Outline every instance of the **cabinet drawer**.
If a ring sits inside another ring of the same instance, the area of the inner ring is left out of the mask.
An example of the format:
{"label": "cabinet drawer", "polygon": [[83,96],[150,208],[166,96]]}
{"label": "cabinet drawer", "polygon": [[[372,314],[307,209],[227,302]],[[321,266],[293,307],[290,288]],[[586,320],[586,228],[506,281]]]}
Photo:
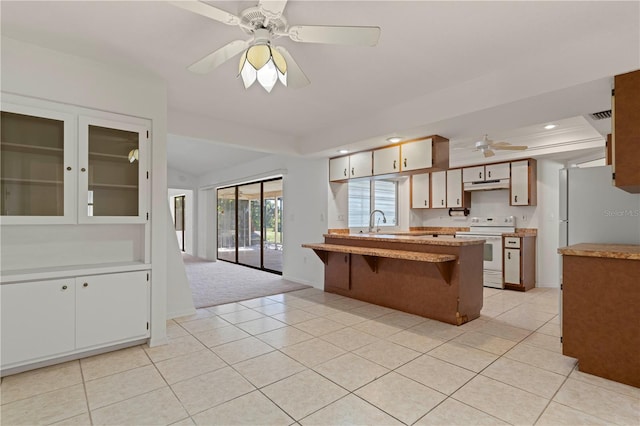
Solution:
{"label": "cabinet drawer", "polygon": [[505,248],[520,248],[520,238],[518,237],[505,237]]}

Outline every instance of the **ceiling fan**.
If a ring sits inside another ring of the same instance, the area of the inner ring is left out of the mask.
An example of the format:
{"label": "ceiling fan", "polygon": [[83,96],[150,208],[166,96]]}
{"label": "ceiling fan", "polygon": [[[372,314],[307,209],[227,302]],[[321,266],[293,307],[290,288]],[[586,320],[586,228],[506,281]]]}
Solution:
{"label": "ceiling fan", "polygon": [[529,147],[520,145],[511,145],[510,143],[502,141],[496,142],[488,138],[488,135],[485,134],[482,140],[475,142],[475,149],[482,151],[485,158],[494,156],[495,154],[493,150],[525,150]]}
{"label": "ceiling fan", "polygon": [[[282,46],[272,47],[271,42],[276,38],[285,36],[296,42],[364,46],[373,46],[377,44],[380,33],[380,27],[358,26],[289,26],[283,14],[287,0],[259,0],[257,6],[247,8],[236,15],[200,1],[188,0],[184,1],[169,1],[172,5],[232,26],[238,26],[248,35],[252,37],[247,40],[234,40],[192,64],[187,68],[192,72],[202,74],[208,73],[232,58],[242,53],[239,69],[239,74],[242,78],[246,89],[257,80],[269,93],[278,79],[287,87],[298,88],[306,86],[310,81],[286,49]],[[251,66],[247,67],[248,62]]]}

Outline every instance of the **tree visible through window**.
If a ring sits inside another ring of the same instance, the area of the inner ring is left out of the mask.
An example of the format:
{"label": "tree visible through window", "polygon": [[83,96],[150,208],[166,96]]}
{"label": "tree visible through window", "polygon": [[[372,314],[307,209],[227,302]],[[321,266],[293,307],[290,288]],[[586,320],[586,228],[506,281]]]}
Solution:
{"label": "tree visible through window", "polygon": [[397,226],[397,182],[386,180],[364,180],[360,181],[349,181],[348,185],[348,227],[368,227],[370,214],[375,209],[383,211],[387,220],[386,224],[382,222],[382,215],[376,213],[374,224],[375,227],[392,226]]}

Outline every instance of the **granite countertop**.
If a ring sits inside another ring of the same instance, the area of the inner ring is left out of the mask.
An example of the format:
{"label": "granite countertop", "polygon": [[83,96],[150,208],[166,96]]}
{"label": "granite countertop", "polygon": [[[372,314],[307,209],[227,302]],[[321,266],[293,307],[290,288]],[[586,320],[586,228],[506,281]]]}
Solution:
{"label": "granite countertop", "polygon": [[327,238],[352,240],[381,241],[393,243],[404,243],[428,245],[455,246],[462,246],[484,244],[485,240],[480,238],[467,238],[461,239],[451,236],[433,237],[431,232],[425,234],[422,230],[417,232],[399,233],[388,234],[382,233],[334,234],[325,234],[324,237]]}
{"label": "granite countertop", "polygon": [[557,249],[559,254],[566,255],[592,257],[609,258],[633,260],[640,260],[640,245],[620,244],[581,243]]}

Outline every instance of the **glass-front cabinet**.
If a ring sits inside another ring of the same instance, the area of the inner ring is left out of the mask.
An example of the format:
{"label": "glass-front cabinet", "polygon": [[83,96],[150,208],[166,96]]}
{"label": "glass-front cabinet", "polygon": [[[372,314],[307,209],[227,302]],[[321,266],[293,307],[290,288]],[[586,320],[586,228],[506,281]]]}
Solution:
{"label": "glass-front cabinet", "polygon": [[1,115],[0,168],[0,211],[2,224],[62,224],[85,223],[145,223],[148,219],[147,206],[149,177],[147,163],[148,159],[149,127],[146,121],[124,116],[122,121],[92,117],[3,102]]}
{"label": "glass-front cabinet", "polygon": [[76,153],[74,149],[74,116],[69,114],[26,106],[3,103],[0,121],[0,157],[1,161],[0,176],[0,187],[1,191],[0,206],[3,223],[35,224],[40,223],[74,223],[76,219],[75,197],[66,196],[76,191]]}
{"label": "glass-front cabinet", "polygon": [[80,170],[78,182],[79,223],[141,223],[147,220],[146,199],[147,195],[146,186],[148,169],[144,161],[147,157],[147,128],[141,125],[118,122],[90,117],[79,116],[79,164]]}

